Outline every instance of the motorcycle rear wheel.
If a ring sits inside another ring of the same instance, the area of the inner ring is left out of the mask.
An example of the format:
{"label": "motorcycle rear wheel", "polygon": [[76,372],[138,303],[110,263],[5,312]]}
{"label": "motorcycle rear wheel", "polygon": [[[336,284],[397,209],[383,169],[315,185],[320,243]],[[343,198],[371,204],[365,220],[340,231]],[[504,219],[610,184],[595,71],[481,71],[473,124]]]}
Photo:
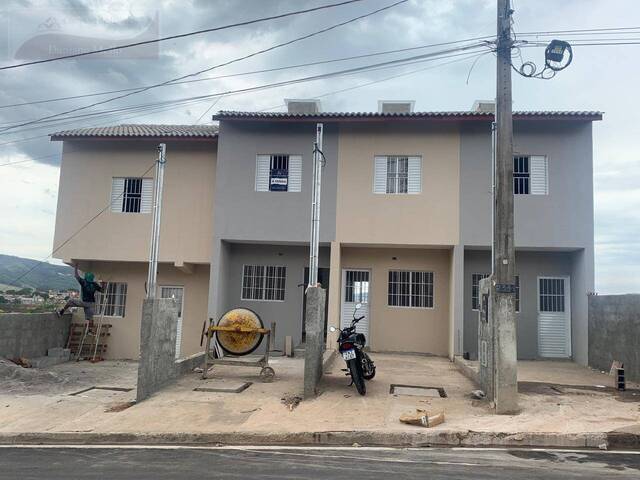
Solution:
{"label": "motorcycle rear wheel", "polygon": [[348,365],[350,372],[353,384],[355,385],[356,389],[360,395],[364,396],[366,393],[366,387],[364,378],[362,374],[362,369],[360,364],[360,360],[356,358],[348,361]]}
{"label": "motorcycle rear wheel", "polygon": [[[375,365],[373,363],[366,353],[363,353],[362,366],[363,376],[365,380],[371,380],[375,377],[376,371]],[[368,369],[366,364],[370,367]]]}

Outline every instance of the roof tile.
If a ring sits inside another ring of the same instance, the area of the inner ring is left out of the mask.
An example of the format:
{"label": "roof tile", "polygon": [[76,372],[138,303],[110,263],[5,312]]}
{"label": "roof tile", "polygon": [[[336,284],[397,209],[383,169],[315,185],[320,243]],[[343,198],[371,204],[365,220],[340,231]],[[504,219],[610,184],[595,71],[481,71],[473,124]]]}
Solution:
{"label": "roof tile", "polygon": [[81,137],[101,137],[105,138],[116,137],[162,138],[215,138],[218,134],[218,127],[211,125],[173,125],[151,124],[121,124],[121,125],[98,127],[90,127],[61,131],[50,134],[52,140]]}

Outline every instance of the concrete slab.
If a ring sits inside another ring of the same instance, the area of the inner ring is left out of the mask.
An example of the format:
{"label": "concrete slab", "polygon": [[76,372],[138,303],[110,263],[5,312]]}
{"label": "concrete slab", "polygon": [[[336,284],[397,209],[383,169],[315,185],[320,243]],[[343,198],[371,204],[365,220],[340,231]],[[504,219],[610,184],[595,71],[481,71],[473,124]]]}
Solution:
{"label": "concrete slab", "polygon": [[435,388],[424,387],[418,386],[406,386],[392,385],[391,394],[398,395],[425,397],[440,398],[441,396],[439,389]]}
{"label": "concrete slab", "polygon": [[[185,375],[147,400],[120,411],[108,411],[111,405],[133,400],[134,392],[125,392],[116,399],[70,396],[66,394],[78,390],[79,376],[89,377],[92,385],[135,386],[135,373],[130,373],[131,364],[112,365],[71,362],[51,368],[60,372],[74,369],[74,389],[69,390],[69,383],[26,395],[24,390],[8,392],[0,380],[0,442],[60,441],[152,443],[259,443],[282,444],[309,443],[393,445],[473,445],[597,447],[615,433],[619,445],[637,430],[632,427],[640,423],[639,401],[612,393],[605,394],[570,388],[563,394],[547,391],[520,394],[521,413],[503,417],[493,414],[486,402],[471,399],[469,393],[476,388],[447,358],[371,353],[378,368],[376,378],[367,384],[367,396],[359,396],[341,369],[345,366],[341,358],[335,358],[324,378],[319,397],[302,402],[292,411],[280,401],[285,396],[302,395],[303,363],[301,359],[280,357],[273,363],[278,375],[273,383],[260,383],[257,368],[216,366],[210,380],[203,381],[197,373]],[[446,423],[429,429],[400,424],[399,415],[417,409],[445,411]],[[443,386],[448,398],[388,395],[391,383],[410,385]],[[240,394],[192,391],[210,381],[228,384],[254,382],[251,387]],[[563,378],[563,384],[570,385],[570,379]]]}

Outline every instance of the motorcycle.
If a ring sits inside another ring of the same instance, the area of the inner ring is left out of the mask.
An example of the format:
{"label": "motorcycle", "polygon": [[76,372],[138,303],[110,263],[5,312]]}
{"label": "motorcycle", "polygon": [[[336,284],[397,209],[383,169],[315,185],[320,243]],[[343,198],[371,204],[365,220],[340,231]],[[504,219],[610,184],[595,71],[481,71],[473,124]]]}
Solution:
{"label": "motorcycle", "polygon": [[366,395],[366,390],[365,380],[370,380],[375,377],[376,369],[374,363],[364,349],[366,343],[366,339],[364,334],[356,332],[356,324],[364,318],[364,315],[356,318],[357,311],[362,307],[362,303],[358,303],[355,308],[351,325],[342,329],[334,327],[330,327],[331,332],[340,331],[338,341],[339,351],[346,363],[348,368],[347,375],[351,376],[352,384],[355,385],[357,390],[360,395]]}

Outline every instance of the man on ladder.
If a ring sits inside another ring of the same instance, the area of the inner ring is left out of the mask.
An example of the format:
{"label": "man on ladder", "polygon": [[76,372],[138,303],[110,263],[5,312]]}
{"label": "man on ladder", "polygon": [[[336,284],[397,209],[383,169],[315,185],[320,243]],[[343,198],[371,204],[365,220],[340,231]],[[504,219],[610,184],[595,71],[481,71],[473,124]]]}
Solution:
{"label": "man on ladder", "polygon": [[83,278],[79,276],[77,263],[76,265],[74,274],[81,287],[81,299],[74,298],[70,298],[61,310],[58,313],[61,317],[69,307],[82,307],[84,310],[85,318],[88,323],[88,330],[93,329],[93,321],[95,310],[95,291],[103,292],[103,288],[100,284],[94,281],[94,274],[86,271]]}

